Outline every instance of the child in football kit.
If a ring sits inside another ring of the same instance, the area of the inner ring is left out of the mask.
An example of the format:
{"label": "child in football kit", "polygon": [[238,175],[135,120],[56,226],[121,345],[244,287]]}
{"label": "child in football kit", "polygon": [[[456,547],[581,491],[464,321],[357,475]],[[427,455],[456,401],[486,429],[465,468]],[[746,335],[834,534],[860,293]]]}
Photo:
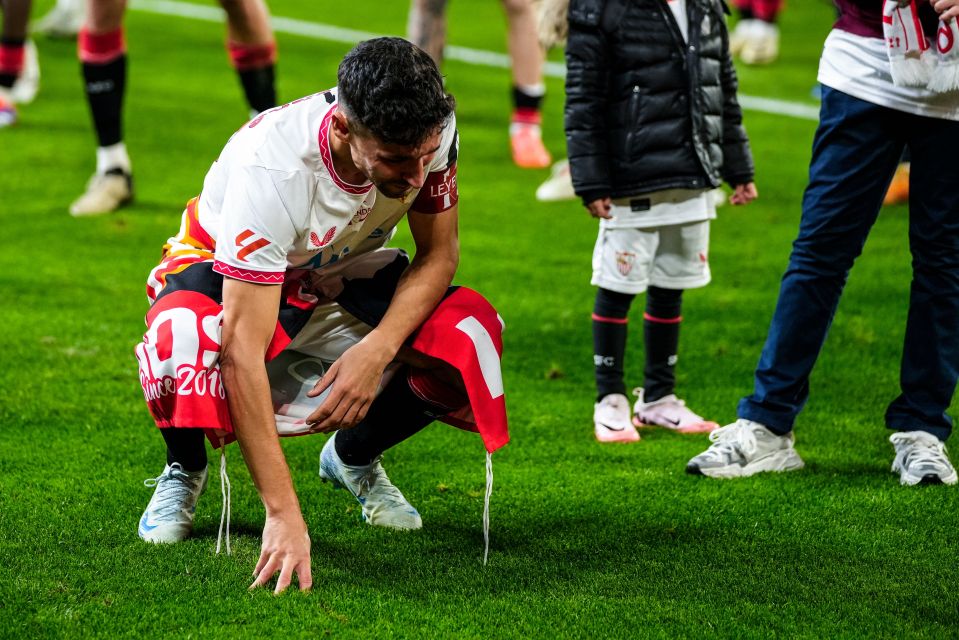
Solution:
{"label": "child in football kit", "polygon": [[[601,442],[632,442],[640,439],[634,425],[656,425],[684,433],[707,432],[717,426],[691,411],[674,392],[683,289],[705,286],[710,280],[708,257],[709,220],[717,215],[710,191],[724,180],[734,188],[730,203],[744,205],[757,197],[750,149],[736,97],[737,81],[729,50],[723,3],[719,0],[571,0],[569,14],[565,123],[570,166],[575,192],[600,225],[593,256],[592,284],[599,286],[593,311],[594,361],[598,394],[594,410],[595,436]],[[635,295],[647,292],[644,326],[646,355],[644,387],[634,390],[638,400],[630,412],[623,370],[630,305]]]}

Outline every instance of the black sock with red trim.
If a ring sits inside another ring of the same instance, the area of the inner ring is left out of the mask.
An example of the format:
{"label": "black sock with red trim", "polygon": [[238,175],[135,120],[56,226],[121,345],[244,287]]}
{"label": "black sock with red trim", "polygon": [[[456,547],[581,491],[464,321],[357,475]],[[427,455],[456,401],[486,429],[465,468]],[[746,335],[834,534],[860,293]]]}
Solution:
{"label": "black sock with red trim", "polygon": [[628,314],[634,295],[615,292],[600,287],[597,292],[592,318],[595,374],[598,401],[610,394],[626,394],[623,366],[628,332]]}
{"label": "black sock with red trim", "polygon": [[645,360],[644,377],[644,400],[650,403],[674,392],[675,384],[675,373],[681,320],[682,290],[668,289],[650,286],[647,292],[646,311],[644,315]]}

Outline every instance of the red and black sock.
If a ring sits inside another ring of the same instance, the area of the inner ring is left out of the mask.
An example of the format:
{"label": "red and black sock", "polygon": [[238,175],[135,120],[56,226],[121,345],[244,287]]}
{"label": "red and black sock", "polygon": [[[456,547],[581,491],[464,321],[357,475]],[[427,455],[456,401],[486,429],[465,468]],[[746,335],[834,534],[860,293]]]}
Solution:
{"label": "red and black sock", "polygon": [[259,46],[229,42],[227,46],[232,66],[236,70],[247,101],[251,109],[258,113],[276,106],[275,75],[276,49],[275,43]]}
{"label": "red and black sock", "polygon": [[634,295],[615,292],[600,287],[597,292],[592,319],[594,351],[594,365],[598,401],[610,394],[626,394],[626,387],[624,377],[624,363],[628,329],[628,314]]}
{"label": "red and black sock", "polygon": [[646,311],[644,315],[645,360],[644,377],[644,401],[651,402],[673,393],[675,386],[675,370],[681,320],[682,290],[667,289],[650,286],[647,292]]}
{"label": "red and black sock", "polygon": [[525,124],[532,124],[537,125],[541,124],[541,116],[540,111],[544,96],[544,92],[535,93],[514,84],[512,88],[512,99],[514,108],[512,118],[512,123]]}
{"label": "red and black sock", "polygon": [[0,86],[7,89],[12,88],[23,69],[25,53],[25,39],[21,38],[12,38],[4,37],[0,39]]}
{"label": "red and black sock", "polygon": [[78,36],[78,53],[81,63],[87,97],[100,147],[107,147],[122,141],[122,105],[124,96],[127,62],[124,33],[121,28],[114,31],[100,34],[94,34],[82,28]]}

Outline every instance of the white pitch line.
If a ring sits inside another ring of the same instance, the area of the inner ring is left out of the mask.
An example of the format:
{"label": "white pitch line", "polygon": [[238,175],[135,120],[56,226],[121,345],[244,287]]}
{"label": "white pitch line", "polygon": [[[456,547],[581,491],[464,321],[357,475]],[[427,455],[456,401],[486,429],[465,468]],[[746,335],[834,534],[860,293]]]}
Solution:
{"label": "white pitch line", "polygon": [[[365,31],[283,17],[273,16],[270,21],[275,32],[340,43],[350,44],[383,35]],[[132,0],[131,7],[136,10],[151,13],[219,23],[225,22],[225,14],[220,8],[175,0]],[[738,97],[743,109],[808,120],[819,121],[819,107],[801,103],[748,95],[740,93]],[[489,51],[449,45],[443,54],[446,59],[477,65],[505,69],[511,66],[509,57],[505,54]],[[547,77],[565,78],[565,65],[554,62],[546,62],[544,72]]]}

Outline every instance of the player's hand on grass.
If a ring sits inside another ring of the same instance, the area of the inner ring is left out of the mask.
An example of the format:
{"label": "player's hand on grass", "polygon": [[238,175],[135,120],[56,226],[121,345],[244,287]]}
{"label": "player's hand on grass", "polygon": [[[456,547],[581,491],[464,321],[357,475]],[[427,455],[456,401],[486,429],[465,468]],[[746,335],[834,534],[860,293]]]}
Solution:
{"label": "player's hand on grass", "polygon": [[933,0],[932,3],[933,8],[940,14],[939,18],[942,22],[959,16],[959,0]]}
{"label": "player's hand on grass", "polygon": [[332,386],[331,391],[321,404],[306,420],[314,432],[325,432],[356,426],[365,416],[375,396],[385,368],[392,361],[395,354],[377,339],[375,331],[346,351],[327,371],[313,389],[307,394],[311,397],[316,397]]}
{"label": "player's hand on grass", "polygon": [[734,186],[734,191],[729,198],[729,202],[734,205],[744,205],[750,203],[758,197],[758,191],[754,182]]}
{"label": "player's hand on grass", "polygon": [[310,556],[310,541],[306,525],[301,515],[297,512],[294,517],[281,517],[268,515],[264,524],[261,553],[253,573],[254,580],[249,589],[265,585],[279,572],[274,594],[282,593],[291,583],[293,573],[297,575],[300,591],[310,590],[312,583]]}
{"label": "player's hand on grass", "polygon": [[611,210],[611,199],[607,197],[595,200],[587,204],[586,207],[591,216],[597,218],[608,219],[612,219]]}

